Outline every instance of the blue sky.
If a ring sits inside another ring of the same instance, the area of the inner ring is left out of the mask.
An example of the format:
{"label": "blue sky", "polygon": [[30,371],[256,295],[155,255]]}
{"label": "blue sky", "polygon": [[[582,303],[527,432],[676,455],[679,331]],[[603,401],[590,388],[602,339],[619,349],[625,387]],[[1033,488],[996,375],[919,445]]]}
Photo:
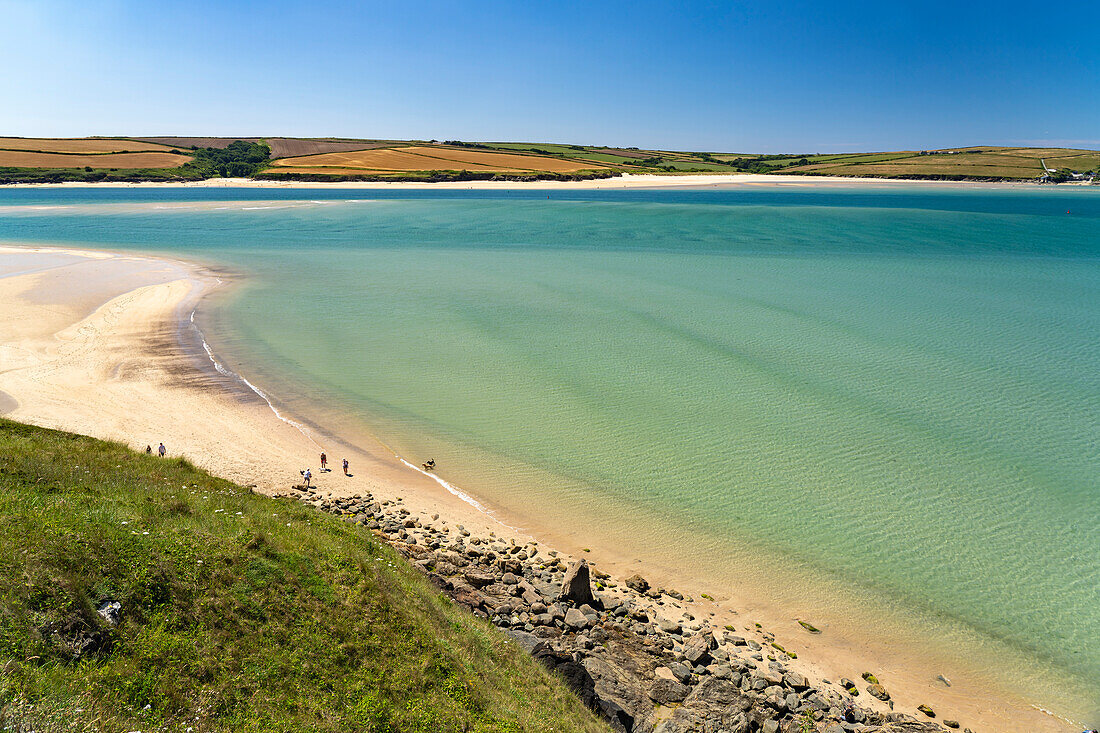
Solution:
{"label": "blue sky", "polygon": [[425,2],[414,0],[387,2],[171,2],[0,0],[0,134],[31,136],[128,135],[264,135],[546,141],[722,151],[814,152],[946,147],[976,144],[1100,146],[1100,2],[1084,2],[781,2]]}

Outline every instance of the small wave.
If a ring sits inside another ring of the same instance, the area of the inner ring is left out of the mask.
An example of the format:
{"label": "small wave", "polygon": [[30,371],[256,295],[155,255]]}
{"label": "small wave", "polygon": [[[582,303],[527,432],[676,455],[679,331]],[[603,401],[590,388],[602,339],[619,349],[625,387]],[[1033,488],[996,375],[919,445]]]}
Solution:
{"label": "small wave", "polygon": [[317,447],[321,448],[320,444],[316,441],[307,427],[302,424],[287,417],[281,412],[263,390],[251,382],[247,378],[224,367],[215,357],[202,331],[195,323],[195,310],[192,310],[189,320],[196,332],[209,359],[217,372],[223,375],[239,381],[245,385],[262,399],[263,399],[278,419],[298,430],[305,437]]}
{"label": "small wave", "polygon": [[1084,724],[1078,722],[1047,709],[1035,704],[1031,704],[1031,707],[1039,712],[1073,726],[1083,728]]}
{"label": "small wave", "polygon": [[450,493],[492,519],[502,526],[517,532],[523,532],[519,528],[506,524],[496,517],[492,511],[474,498],[456,486],[435,474],[413,464],[395,453],[398,460],[406,466],[432,479]]}
{"label": "small wave", "polygon": [[[278,419],[295,428],[319,449],[323,449],[306,426],[285,416],[276,406],[264,391],[244,377],[223,366],[215,357],[202,331],[195,323],[196,309],[190,312],[189,321],[198,336],[203,348],[215,370],[222,375],[239,381],[245,385],[265,402]],[[431,472],[426,471],[394,453],[395,457],[404,465],[432,479],[450,493],[502,526],[521,534],[521,529],[508,524],[497,518],[491,510],[460,488]]]}

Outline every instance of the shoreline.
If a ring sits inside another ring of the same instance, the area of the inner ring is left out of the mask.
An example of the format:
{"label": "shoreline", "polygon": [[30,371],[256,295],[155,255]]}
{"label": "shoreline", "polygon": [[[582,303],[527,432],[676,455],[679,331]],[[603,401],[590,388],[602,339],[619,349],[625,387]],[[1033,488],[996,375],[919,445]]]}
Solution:
{"label": "shoreline", "polygon": [[[13,419],[122,441],[137,448],[163,439],[173,455],[183,454],[201,467],[268,494],[284,494],[298,468],[313,464],[317,445],[342,444],[351,458],[353,478],[345,482],[334,472],[317,476],[330,501],[366,492],[384,502],[402,498],[404,506],[420,517],[437,515],[468,530],[526,544],[543,536],[526,534],[457,495],[464,491],[416,468],[378,441],[329,434],[308,420],[279,416],[278,401],[230,370],[202,369],[202,358],[218,363],[200,330],[195,330],[206,351],[183,348],[180,339],[186,337],[205,298],[219,289],[218,275],[204,266],[152,256],[68,249],[0,247],[0,256],[21,254],[34,260],[30,271],[7,275],[0,266],[0,297],[16,305],[0,318],[6,337],[0,348],[6,367],[0,374],[0,391],[17,404],[13,408],[0,397],[0,407]],[[903,711],[912,713],[918,699],[980,730],[1069,730],[1071,725],[1017,706],[992,711],[979,692],[930,694],[905,684],[900,676],[886,683]],[[828,667],[856,670],[864,661],[856,650],[832,649],[832,656],[813,651],[794,665],[810,678],[839,678]],[[66,276],[91,281],[111,267],[125,271],[123,292],[87,285],[76,292],[62,287]],[[681,603],[684,610],[704,619],[711,613],[719,626],[736,619],[736,610],[721,616],[712,602]],[[594,549],[591,556],[598,565],[626,578],[629,561]],[[641,570],[655,586],[680,587],[647,567]],[[37,328],[10,329],[12,323],[37,321]],[[64,290],[68,299],[55,303],[46,294]],[[973,698],[968,708],[960,697],[966,694]],[[150,436],[134,440],[138,428]],[[338,466],[339,454],[332,450],[332,463]],[[1016,727],[1006,727],[1006,714]],[[703,592],[687,587],[692,596]]]}
{"label": "shoreline", "polygon": [[625,174],[617,177],[574,181],[451,181],[429,182],[397,181],[351,182],[276,181],[241,178],[215,178],[185,182],[92,182],[26,183],[8,184],[14,188],[130,188],[147,189],[172,188],[334,189],[425,190],[583,190],[697,188],[736,188],[746,186],[818,187],[853,186],[885,186],[890,187],[921,186],[973,188],[978,187],[1010,188],[1015,187],[1035,187],[1056,188],[1060,186],[1088,187],[1082,182],[1045,185],[1032,181],[964,181],[825,176],[805,176],[770,174],[687,174],[681,175]]}

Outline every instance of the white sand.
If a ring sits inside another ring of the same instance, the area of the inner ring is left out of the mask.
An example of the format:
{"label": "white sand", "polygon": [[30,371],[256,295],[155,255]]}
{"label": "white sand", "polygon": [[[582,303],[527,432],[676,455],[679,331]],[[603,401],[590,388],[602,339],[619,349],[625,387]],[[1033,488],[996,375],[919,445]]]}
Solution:
{"label": "white sand", "polygon": [[190,182],[78,182],[14,184],[19,187],[79,188],[90,187],[137,188],[275,188],[302,189],[400,189],[519,190],[576,190],[658,188],[726,188],[768,186],[794,187],[855,186],[916,186],[961,187],[990,186],[997,187],[1039,185],[1032,182],[995,182],[937,181],[761,174],[687,174],[681,175],[626,174],[612,178],[575,181],[527,181],[366,182],[295,182],[260,180],[241,178],[215,178]]}

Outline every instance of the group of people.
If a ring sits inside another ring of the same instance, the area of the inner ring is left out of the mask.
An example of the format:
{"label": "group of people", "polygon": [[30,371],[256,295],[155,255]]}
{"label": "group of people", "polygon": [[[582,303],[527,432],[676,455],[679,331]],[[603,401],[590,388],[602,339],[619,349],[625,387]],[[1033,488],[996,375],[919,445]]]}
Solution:
{"label": "group of people", "polygon": [[[310,487],[310,482],[312,478],[312,471],[308,468],[300,472],[304,480],[306,488]],[[325,472],[329,471],[327,464],[327,454],[324,452],[320,452],[320,471]],[[350,477],[349,468],[349,462],[347,458],[342,459],[342,468],[344,475]]]}
{"label": "group of people", "polygon": [[[158,447],[157,451],[158,455],[162,458],[166,456],[166,448],[162,441]],[[147,445],[145,453],[150,456],[153,452],[153,449],[151,445]]]}

